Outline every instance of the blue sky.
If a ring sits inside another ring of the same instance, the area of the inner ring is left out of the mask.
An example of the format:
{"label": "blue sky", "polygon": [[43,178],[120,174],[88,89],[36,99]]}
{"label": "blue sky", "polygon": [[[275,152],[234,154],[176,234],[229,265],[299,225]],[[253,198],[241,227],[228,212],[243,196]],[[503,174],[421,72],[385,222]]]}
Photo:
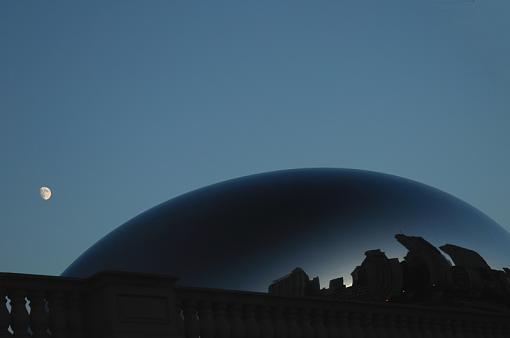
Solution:
{"label": "blue sky", "polygon": [[[0,271],[58,274],[84,250],[115,227],[151,206],[190,190],[225,179],[270,170],[301,167],[350,167],[391,173],[424,182],[464,199],[510,230],[509,196],[510,98],[510,3],[506,1],[403,0],[397,1],[111,1],[0,1],[0,178],[3,189],[0,199],[1,230]],[[46,203],[37,194],[41,184],[52,187],[55,196]]]}

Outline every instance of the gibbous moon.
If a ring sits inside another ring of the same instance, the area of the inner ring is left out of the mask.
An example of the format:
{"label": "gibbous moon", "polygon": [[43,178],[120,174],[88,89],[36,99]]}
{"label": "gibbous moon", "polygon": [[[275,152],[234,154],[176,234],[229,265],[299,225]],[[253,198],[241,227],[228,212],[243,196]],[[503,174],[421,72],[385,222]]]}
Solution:
{"label": "gibbous moon", "polygon": [[50,188],[44,186],[40,188],[40,195],[43,200],[49,200],[51,198],[52,194],[52,192]]}

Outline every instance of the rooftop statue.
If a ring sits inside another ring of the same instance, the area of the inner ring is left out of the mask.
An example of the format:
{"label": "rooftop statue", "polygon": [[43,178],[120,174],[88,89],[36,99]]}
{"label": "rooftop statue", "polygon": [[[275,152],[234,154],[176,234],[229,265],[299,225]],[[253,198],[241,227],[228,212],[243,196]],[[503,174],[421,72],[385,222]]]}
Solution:
{"label": "rooftop statue", "polygon": [[455,264],[456,266],[460,266],[465,268],[478,269],[483,269],[490,270],[490,267],[482,257],[475,251],[451,244],[447,244],[440,247],[441,250],[449,255]]}

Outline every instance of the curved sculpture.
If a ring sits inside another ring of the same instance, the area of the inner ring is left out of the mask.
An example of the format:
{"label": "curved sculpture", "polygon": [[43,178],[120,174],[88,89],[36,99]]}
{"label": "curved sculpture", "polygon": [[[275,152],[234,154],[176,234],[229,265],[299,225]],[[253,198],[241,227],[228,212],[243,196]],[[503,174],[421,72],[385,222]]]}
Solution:
{"label": "curved sculpture", "polygon": [[441,250],[449,255],[452,259],[456,266],[460,266],[468,268],[477,269],[483,269],[487,270],[491,268],[484,259],[476,252],[472,250],[464,248],[451,244],[447,244],[440,247]]}
{"label": "curved sculpture", "polygon": [[65,270],[64,276],[86,277],[102,270],[118,270],[169,274],[178,277],[181,285],[265,291],[275,276],[282,276],[295,266],[300,266],[306,271],[327,281],[338,276],[348,276],[367,248],[379,248],[392,257],[403,257],[406,250],[393,240],[393,234],[402,232],[425,237],[435,246],[450,242],[474,249],[487,259],[491,266],[498,268],[510,265],[510,235],[496,223],[476,209],[450,195],[428,186],[399,177],[366,171],[343,169],[295,169],[259,174],[226,181],[187,193],[163,203],[137,216],[116,229],[88,249]]}

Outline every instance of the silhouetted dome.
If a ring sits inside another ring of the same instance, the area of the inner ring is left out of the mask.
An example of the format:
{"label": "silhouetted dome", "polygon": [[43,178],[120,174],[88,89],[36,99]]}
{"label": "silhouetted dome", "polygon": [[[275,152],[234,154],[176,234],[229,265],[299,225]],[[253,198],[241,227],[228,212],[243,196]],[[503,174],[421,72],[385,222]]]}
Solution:
{"label": "silhouetted dome", "polygon": [[193,191],[167,201],[133,218],[97,242],[64,271],[63,276],[85,277],[101,270],[121,270],[170,274],[180,278],[180,285],[265,291],[272,280],[286,274],[298,265],[312,275],[319,275],[322,285],[338,276],[348,277],[353,268],[362,261],[364,252],[370,249],[382,249],[390,257],[402,257],[406,251],[393,239],[396,233],[422,236],[436,246],[450,243],[477,250],[494,269],[506,266],[510,263],[510,234],[478,210],[450,195],[420,183],[394,176],[365,171],[341,169],[296,169],[259,174],[230,180]]}

